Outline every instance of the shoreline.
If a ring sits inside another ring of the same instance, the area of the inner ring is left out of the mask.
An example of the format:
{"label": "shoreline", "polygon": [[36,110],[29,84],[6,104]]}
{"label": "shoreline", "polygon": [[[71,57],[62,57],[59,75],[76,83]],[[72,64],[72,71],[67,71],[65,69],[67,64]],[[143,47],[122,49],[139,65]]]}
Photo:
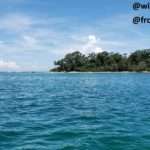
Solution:
{"label": "shoreline", "polygon": [[64,71],[60,72],[48,72],[51,73],[61,73],[59,74],[64,73],[73,74],[84,73],[82,74],[86,73],[90,73],[88,74],[93,73],[101,73],[99,74],[103,73],[101,74],[106,73],[150,73],[150,71],[143,71],[139,72],[133,71],[122,71],[118,72],[120,71],[113,72],[115,71],[110,71],[96,72],[90,72],[92,71],[84,72],[76,71],[68,72],[64,72],[66,71],[62,72]]}
{"label": "shoreline", "polygon": [[149,74],[150,72],[150,71],[143,71],[139,72],[133,71],[119,71],[113,72],[115,71],[109,71],[95,72],[90,71],[84,72],[77,71],[67,72],[63,71],[59,72],[54,71],[56,72],[50,71],[0,71],[0,75],[2,73],[29,73],[34,74],[38,73],[49,74],[107,74],[111,73],[115,74],[119,73],[120,74],[132,73],[135,74],[133,73],[141,74],[139,73]]}

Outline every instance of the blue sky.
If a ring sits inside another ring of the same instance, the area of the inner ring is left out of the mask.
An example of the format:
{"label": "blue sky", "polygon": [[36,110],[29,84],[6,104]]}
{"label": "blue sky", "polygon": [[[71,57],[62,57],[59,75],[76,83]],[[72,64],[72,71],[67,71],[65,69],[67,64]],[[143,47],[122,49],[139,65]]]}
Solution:
{"label": "blue sky", "polygon": [[61,58],[67,53],[79,50],[86,54],[92,52],[110,51],[124,53],[129,53],[137,49],[149,48],[149,43],[150,25],[132,25],[132,17],[139,15],[144,14],[150,17],[150,12],[136,11],[135,13],[132,9],[133,0],[1,0],[0,3],[0,70],[21,71],[46,71],[53,66],[53,61]]}

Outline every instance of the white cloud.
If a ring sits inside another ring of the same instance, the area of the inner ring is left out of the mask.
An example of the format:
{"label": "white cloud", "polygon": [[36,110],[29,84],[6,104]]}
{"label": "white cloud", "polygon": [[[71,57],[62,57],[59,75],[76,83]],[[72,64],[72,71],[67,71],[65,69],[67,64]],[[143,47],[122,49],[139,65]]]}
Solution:
{"label": "white cloud", "polygon": [[92,45],[97,43],[97,39],[95,35],[89,35],[88,38],[90,44],[92,44]]}
{"label": "white cloud", "polygon": [[[60,30],[54,27],[49,28],[49,25],[57,23],[56,24],[57,26],[58,22],[62,22],[65,24],[66,19],[65,21],[63,18],[51,18],[43,19],[45,18],[40,19],[34,18],[32,17],[19,14],[7,14],[9,15],[2,16],[0,22],[0,29],[5,29],[5,31],[10,33],[11,32],[18,31],[14,38],[11,40],[0,43],[0,50],[5,50],[17,52],[18,51],[31,50],[29,51],[38,50],[46,50],[56,54],[60,53],[63,54],[66,52],[69,53],[71,48],[75,50],[77,49],[80,50],[85,53],[96,52],[101,52],[102,50],[101,46],[100,45],[100,40],[94,35],[89,35],[85,37],[78,37],[78,41],[77,39],[71,39],[71,36],[77,33],[71,33]],[[27,29],[29,30],[24,30]]]}
{"label": "white cloud", "polygon": [[84,50],[89,53],[90,52],[96,52],[94,53],[102,52],[103,51],[101,47],[100,48],[100,44],[101,40],[99,39],[94,35],[89,35],[88,38],[87,42],[83,47]]}
{"label": "white cloud", "polygon": [[[39,67],[43,61],[43,66],[53,62],[54,59],[63,57],[67,53],[69,53],[78,50],[86,54],[93,52],[101,52],[104,50],[110,51],[111,50],[117,50],[119,51],[123,49],[135,49],[135,47],[141,48],[143,45],[148,47],[148,40],[144,39],[145,35],[143,35],[142,42],[136,42],[140,40],[131,40],[131,38],[126,39],[125,33],[121,34],[120,30],[128,29],[121,25],[120,26],[119,31],[115,29],[118,27],[115,23],[107,23],[106,21],[102,24],[89,27],[85,26],[80,26],[75,29],[73,25],[72,27],[65,19],[61,18],[50,18],[52,17],[44,18],[35,18],[32,16],[28,16],[21,14],[9,14],[0,17],[0,30],[3,30],[1,37],[0,42],[0,50],[3,58],[4,54],[8,56],[8,60],[11,60],[11,55],[15,56],[17,57],[13,57],[15,61],[20,63],[21,69],[25,66],[28,70],[35,67],[31,65],[34,61],[39,60],[35,64]],[[0,68],[18,68],[18,66],[15,62],[11,62],[1,61],[0,64]],[[31,61],[30,65],[24,63],[28,60],[31,55],[35,57]],[[8,33],[13,33],[12,36],[8,37]],[[21,55],[25,53],[27,55]],[[107,26],[111,24],[108,28]],[[46,63],[46,58],[48,63]],[[6,35],[3,33],[6,32]]]}
{"label": "white cloud", "polygon": [[23,47],[29,48],[33,48],[36,47],[37,43],[38,45],[38,40],[37,42],[36,38],[32,37],[34,36],[24,35],[22,39],[22,43],[21,43]]}
{"label": "white cloud", "polygon": [[12,61],[8,61],[0,60],[0,70],[3,71],[15,71],[19,70],[20,67],[15,63],[17,62]]}
{"label": "white cloud", "polygon": [[18,31],[26,29],[32,24],[32,22],[30,18],[31,17],[23,16],[25,15],[15,14],[8,14],[3,16],[2,16],[0,20],[0,29],[2,29],[10,31],[10,30],[13,31]]}

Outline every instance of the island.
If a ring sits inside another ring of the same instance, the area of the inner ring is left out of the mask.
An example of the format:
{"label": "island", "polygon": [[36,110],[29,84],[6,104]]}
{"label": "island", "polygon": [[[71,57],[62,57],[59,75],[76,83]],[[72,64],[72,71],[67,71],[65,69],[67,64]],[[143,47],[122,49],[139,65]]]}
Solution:
{"label": "island", "polygon": [[63,58],[54,62],[54,63],[56,67],[52,69],[49,70],[52,72],[97,72],[108,72],[106,71],[117,72],[127,71],[134,72],[132,71],[139,72],[144,72],[142,71],[149,72],[150,70],[150,49],[144,49],[142,50],[138,50],[130,54],[124,54],[109,52],[105,51],[98,53],[91,53],[87,55],[80,53],[82,52],[77,51],[68,54]]}

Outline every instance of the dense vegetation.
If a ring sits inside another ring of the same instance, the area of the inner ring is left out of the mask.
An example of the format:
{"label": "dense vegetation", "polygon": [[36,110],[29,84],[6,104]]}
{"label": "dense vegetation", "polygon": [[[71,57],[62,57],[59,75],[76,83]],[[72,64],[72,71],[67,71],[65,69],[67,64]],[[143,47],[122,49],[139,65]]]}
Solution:
{"label": "dense vegetation", "polygon": [[90,53],[89,55],[85,55],[81,53],[78,51],[68,54],[62,59],[57,61],[55,61],[56,68],[55,68],[50,71],[57,71],[59,72],[64,71],[68,72],[73,71],[79,71],[83,72],[88,71],[96,72],[109,71],[139,71],[137,72],[144,71],[150,71],[150,49],[145,49],[147,50],[139,50],[134,52],[127,56],[126,54],[113,53],[109,53],[105,51],[100,53]]}

